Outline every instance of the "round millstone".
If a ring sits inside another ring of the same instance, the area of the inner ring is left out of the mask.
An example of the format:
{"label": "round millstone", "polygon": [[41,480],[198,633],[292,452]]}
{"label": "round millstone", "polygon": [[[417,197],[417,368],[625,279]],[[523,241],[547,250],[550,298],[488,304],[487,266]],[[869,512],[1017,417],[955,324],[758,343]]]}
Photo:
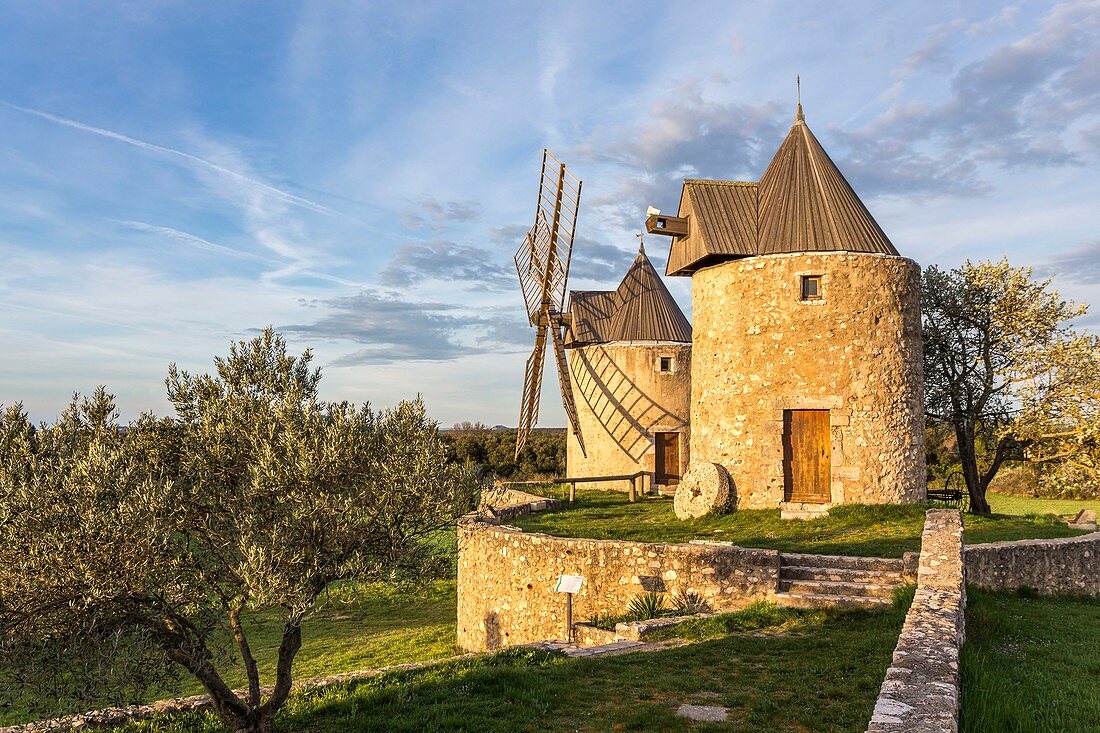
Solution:
{"label": "round millstone", "polygon": [[674,497],[674,510],[678,519],[685,519],[699,517],[728,507],[731,503],[730,481],[727,472],[721,465],[707,462],[697,462],[692,464],[679,483]]}

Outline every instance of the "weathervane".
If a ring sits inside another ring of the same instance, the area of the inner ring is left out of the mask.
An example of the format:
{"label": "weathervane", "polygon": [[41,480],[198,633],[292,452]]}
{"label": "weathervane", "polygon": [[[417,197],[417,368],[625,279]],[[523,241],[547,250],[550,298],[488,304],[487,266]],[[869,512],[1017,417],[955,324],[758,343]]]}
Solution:
{"label": "weathervane", "polygon": [[635,233],[635,237],[639,239],[639,252],[644,254],[645,250],[644,249],[644,240],[645,232],[643,231],[636,234]]}

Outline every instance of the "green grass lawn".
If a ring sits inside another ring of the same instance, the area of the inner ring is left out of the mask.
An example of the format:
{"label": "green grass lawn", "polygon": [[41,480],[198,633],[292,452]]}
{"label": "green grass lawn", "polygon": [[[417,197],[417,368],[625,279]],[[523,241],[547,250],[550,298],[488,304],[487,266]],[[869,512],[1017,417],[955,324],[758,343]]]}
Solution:
{"label": "green grass lawn", "polygon": [[1089,508],[1100,512],[1100,500],[1061,500],[1015,496],[989,493],[987,497],[993,512],[1001,514],[1016,515],[1040,514],[1074,515],[1082,509]]}
{"label": "green grass lawn", "polygon": [[[455,655],[456,581],[444,581],[412,594],[379,586],[349,586],[333,594],[327,604],[303,625],[303,644],[294,664],[295,677],[301,679]],[[272,683],[282,626],[275,614],[259,613],[246,620],[253,652],[259,661],[262,681]],[[179,685],[148,691],[147,700],[204,693],[194,678],[184,677]],[[28,720],[42,715],[31,715],[23,705],[6,712],[0,710],[0,726]],[[236,688],[248,685],[243,669],[234,659],[225,671],[229,683]],[[97,705],[81,704],[72,709],[54,710],[47,715],[56,715],[88,709]],[[102,704],[113,704],[117,701],[102,701]]]}
{"label": "green grass lawn", "polygon": [[[584,731],[775,731],[780,733],[864,731],[904,618],[904,604],[879,612],[840,613],[836,611],[779,609],[769,604],[757,604],[743,611],[694,624],[681,632],[699,642],[667,651],[575,660],[541,652],[515,651],[306,692],[292,698],[278,720],[278,730],[288,733],[335,733],[339,731],[534,731],[540,733]],[[129,732],[222,731],[209,715],[191,715],[172,721],[152,721],[125,729]],[[684,703],[725,705],[732,710],[729,723],[702,726],[674,716],[675,708]]]}
{"label": "green grass lawn", "polygon": [[1100,730],[1100,599],[1029,597],[968,589],[967,640],[961,656],[962,692],[961,730],[967,733],[1005,731],[1013,733],[1092,732]]}
{"label": "green grass lawn", "polygon": [[[560,536],[662,542],[684,542],[694,539],[729,541],[742,546],[779,549],[787,551],[891,557],[900,557],[905,551],[919,551],[925,508],[919,505],[887,506],[842,505],[834,507],[827,518],[805,522],[780,520],[778,510],[743,510],[720,516],[711,515],[687,521],[675,519],[671,499],[664,497],[646,497],[631,505],[624,494],[616,492],[581,492],[573,506],[529,515],[510,522],[526,530]],[[966,542],[977,543],[1014,539],[1070,536],[1081,533],[1070,529],[1055,516],[1012,516],[999,514],[989,517],[965,516]]]}

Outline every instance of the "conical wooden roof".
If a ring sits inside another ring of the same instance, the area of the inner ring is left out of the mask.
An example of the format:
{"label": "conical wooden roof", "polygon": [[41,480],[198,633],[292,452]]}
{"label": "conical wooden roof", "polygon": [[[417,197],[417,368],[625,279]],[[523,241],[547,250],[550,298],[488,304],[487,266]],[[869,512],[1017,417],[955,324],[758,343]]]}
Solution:
{"label": "conical wooden roof", "polygon": [[898,252],[810,130],[798,105],[795,122],[759,182],[685,179],[678,216],[688,218],[688,235],[673,238],[666,275],[685,275],[724,260],[770,254],[824,251],[842,251],[897,255]]}
{"label": "conical wooden roof", "polygon": [[639,252],[617,289],[613,291],[572,291],[570,295],[570,327],[566,345],[575,346],[616,341],[656,341],[691,342],[691,326],[645,253],[644,248],[640,248]]}
{"label": "conical wooden roof", "polygon": [[839,250],[897,255],[897,251],[808,127],[799,108],[795,122],[758,184],[758,254]]}

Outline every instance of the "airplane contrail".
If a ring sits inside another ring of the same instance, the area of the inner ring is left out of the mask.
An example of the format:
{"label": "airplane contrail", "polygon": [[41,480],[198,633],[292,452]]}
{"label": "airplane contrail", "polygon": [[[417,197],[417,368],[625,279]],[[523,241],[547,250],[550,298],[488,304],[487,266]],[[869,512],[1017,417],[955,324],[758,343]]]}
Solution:
{"label": "airplane contrail", "polygon": [[125,220],[111,220],[129,228],[153,234],[162,235],[198,249],[240,259],[249,260],[278,267],[281,269],[267,275],[267,279],[277,279],[291,275],[299,275],[352,287],[366,287],[363,283],[342,278],[309,268],[307,262],[299,260],[287,262],[243,251],[212,242],[187,232],[170,227],[154,225],[139,221]]}
{"label": "airplane contrail", "polygon": [[338,216],[343,214],[321,204],[277,188],[266,183],[187,152],[148,142],[106,129],[93,126],[36,109],[24,107],[1,99],[0,104],[12,109],[44,119],[65,126],[121,142],[149,151],[180,158],[227,176],[249,184],[272,196],[285,202],[318,212]]}

